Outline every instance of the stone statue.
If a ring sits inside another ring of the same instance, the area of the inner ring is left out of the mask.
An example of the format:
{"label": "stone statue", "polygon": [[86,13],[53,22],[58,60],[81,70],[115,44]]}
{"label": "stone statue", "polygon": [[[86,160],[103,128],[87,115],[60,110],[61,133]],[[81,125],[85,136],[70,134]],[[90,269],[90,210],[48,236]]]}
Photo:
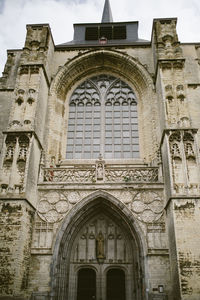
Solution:
{"label": "stone statue", "polygon": [[97,252],[96,250],[97,254],[97,258],[100,259],[104,258],[104,238],[102,232],[100,231],[97,238],[97,250],[96,248]]}

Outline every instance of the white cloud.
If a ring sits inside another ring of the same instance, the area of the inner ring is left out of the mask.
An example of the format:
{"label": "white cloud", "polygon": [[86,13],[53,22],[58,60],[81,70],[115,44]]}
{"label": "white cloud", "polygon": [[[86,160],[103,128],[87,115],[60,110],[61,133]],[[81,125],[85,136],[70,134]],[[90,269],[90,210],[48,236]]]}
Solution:
{"label": "white cloud", "polygon": [[[49,23],[51,28],[55,43],[58,44],[66,42],[72,39],[73,35],[73,23],[77,23],[100,22],[104,3],[104,0],[14,0],[0,0],[0,71],[2,70],[6,60],[6,49],[13,49],[22,48],[24,44],[26,32],[26,24],[43,23]],[[138,1],[134,0],[110,0],[114,21],[139,21],[139,37],[150,40],[153,18],[174,17],[178,17],[178,23],[177,28],[180,41],[185,42],[200,42],[199,32],[200,22],[200,0],[167,0],[142,0]]]}

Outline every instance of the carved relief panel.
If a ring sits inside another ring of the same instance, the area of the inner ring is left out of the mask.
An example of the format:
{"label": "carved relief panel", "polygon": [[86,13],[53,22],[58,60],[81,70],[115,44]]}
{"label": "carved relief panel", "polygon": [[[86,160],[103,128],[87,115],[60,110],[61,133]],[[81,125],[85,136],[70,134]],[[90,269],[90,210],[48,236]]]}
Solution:
{"label": "carved relief panel", "polygon": [[165,103],[166,115],[167,121],[169,126],[177,125],[177,124],[181,127],[189,127],[190,125],[190,119],[188,107],[188,103],[186,97],[186,96],[183,85],[176,85],[178,86],[174,87],[171,85],[166,85],[165,88]]}
{"label": "carved relief panel", "polygon": [[25,170],[28,159],[28,157],[30,146],[30,141],[32,134],[28,133],[23,133],[21,132],[16,134],[8,133],[6,138],[4,147],[2,155],[2,171],[0,172],[2,175],[0,179],[1,188],[1,192],[7,193],[6,192],[9,187],[9,191],[18,193],[23,190],[25,181]]}
{"label": "carved relief panel", "polygon": [[39,66],[22,66],[19,71],[19,75],[17,87],[15,90],[12,109],[9,124],[9,128],[15,129],[24,127],[27,129],[33,129],[33,126],[35,114],[36,104],[38,96],[38,92],[37,91],[40,79],[39,74]]}
{"label": "carved relief panel", "polygon": [[194,194],[198,193],[199,187],[199,179],[200,177],[198,164],[196,147],[195,140],[195,136],[196,130],[177,130],[172,132],[169,138],[169,143],[171,160],[172,168],[172,174],[174,186],[176,193],[184,194],[185,193],[190,193]]}
{"label": "carved relief panel", "polygon": [[89,221],[82,229],[78,235],[74,243],[74,254],[72,258],[71,257],[72,262],[82,263],[86,263],[90,262],[94,263],[102,260],[106,263],[126,263],[130,262],[130,249],[128,248],[128,244],[127,238],[125,234],[120,227],[120,223],[119,225],[114,222],[105,215],[101,214],[94,218]]}
{"label": "carved relief panel", "polygon": [[156,34],[156,38],[158,49],[159,58],[178,58],[182,56],[182,50],[180,47],[180,42],[179,42],[176,30],[176,20],[174,19],[167,19],[165,20],[160,20],[156,21],[155,30]]}

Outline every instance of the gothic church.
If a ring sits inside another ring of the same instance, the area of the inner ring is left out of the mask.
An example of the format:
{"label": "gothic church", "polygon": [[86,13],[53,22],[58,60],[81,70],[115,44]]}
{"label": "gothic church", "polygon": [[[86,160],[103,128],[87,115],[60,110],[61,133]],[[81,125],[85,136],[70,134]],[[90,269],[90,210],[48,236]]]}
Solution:
{"label": "gothic church", "polygon": [[48,23],[27,25],[27,33],[24,47],[19,50],[8,50],[8,57],[0,83],[0,266],[0,300],[169,300],[200,300],[200,158],[199,154],[200,130],[200,43],[181,43],[178,38],[175,18],[153,19],[151,42],[138,38],[138,22],[113,22],[109,0],[105,0],[101,23],[85,24],[74,24],[74,40],[55,46]]}

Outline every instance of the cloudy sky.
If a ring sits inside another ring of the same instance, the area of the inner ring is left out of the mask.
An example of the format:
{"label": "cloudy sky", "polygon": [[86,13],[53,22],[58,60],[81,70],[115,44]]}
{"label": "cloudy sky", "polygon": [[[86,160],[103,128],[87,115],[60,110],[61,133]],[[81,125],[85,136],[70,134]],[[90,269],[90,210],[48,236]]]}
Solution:
{"label": "cloudy sky", "polygon": [[[6,49],[21,49],[24,45],[26,30],[26,24],[49,23],[53,34],[55,44],[63,43],[72,39],[73,35],[73,23],[81,23],[100,22],[104,4],[104,0],[0,0],[0,75],[6,61]],[[151,31],[153,18],[178,17],[178,24],[177,28],[180,42],[200,42],[200,0],[139,0],[110,0],[114,21],[139,21],[139,34],[140,38],[151,40]]]}

